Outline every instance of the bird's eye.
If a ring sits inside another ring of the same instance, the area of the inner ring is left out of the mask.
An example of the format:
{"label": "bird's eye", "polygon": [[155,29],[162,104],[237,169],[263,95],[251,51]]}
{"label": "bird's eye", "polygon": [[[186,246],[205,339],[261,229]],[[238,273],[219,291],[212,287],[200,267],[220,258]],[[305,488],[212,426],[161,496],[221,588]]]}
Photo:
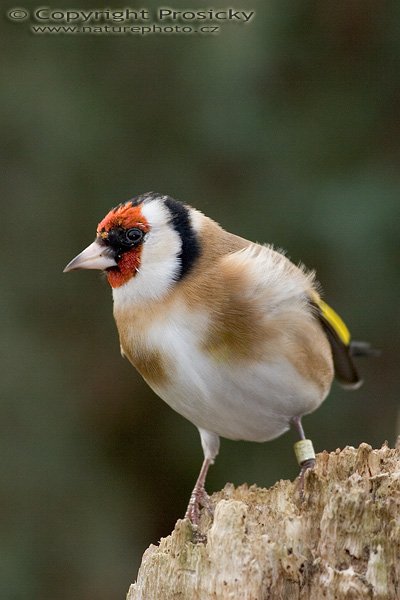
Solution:
{"label": "bird's eye", "polygon": [[125,231],[125,238],[128,243],[131,244],[137,244],[143,238],[144,234],[142,230],[138,228],[132,228]]}

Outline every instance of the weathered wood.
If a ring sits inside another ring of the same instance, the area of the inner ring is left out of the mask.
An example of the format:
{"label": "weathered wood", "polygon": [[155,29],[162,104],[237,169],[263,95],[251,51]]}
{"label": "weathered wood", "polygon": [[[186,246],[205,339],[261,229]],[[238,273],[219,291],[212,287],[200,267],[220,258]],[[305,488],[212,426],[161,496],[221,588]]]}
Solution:
{"label": "weathered wood", "polygon": [[385,445],[376,451],[364,443],[357,449],[347,447],[341,451],[319,453],[315,470],[307,474],[303,501],[299,496],[297,482],[280,481],[269,490],[243,486],[236,489],[230,484],[211,498],[215,511],[213,520],[205,510],[196,536],[187,520],[178,521],[174,531],[157,546],[151,546],[145,551],[136,584],[131,585],[127,600],[344,600],[350,599],[399,600],[400,593],[400,449],[390,449]]}

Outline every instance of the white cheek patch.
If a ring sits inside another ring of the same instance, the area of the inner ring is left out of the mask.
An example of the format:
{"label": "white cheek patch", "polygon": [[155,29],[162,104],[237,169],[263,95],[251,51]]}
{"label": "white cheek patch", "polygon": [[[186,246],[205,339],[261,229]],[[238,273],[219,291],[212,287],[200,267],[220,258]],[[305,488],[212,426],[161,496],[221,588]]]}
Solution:
{"label": "white cheek patch", "polygon": [[113,289],[114,302],[119,305],[128,303],[143,302],[160,299],[170,290],[176,279],[180,268],[180,262],[178,256],[181,250],[181,237],[169,223],[170,219],[170,213],[159,198],[144,204],[141,212],[149,224],[150,230],[146,237],[142,248],[140,265],[137,274],[123,285]]}

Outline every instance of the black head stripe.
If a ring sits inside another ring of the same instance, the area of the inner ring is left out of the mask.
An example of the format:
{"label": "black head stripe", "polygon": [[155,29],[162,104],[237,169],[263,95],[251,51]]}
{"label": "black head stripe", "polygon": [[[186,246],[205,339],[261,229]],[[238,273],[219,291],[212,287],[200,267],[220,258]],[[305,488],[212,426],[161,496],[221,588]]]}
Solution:
{"label": "black head stripe", "polygon": [[183,204],[166,195],[163,199],[165,205],[169,210],[171,214],[171,222],[174,228],[179,235],[182,241],[182,246],[181,251],[178,257],[180,259],[181,265],[178,275],[178,280],[182,279],[191,269],[201,252],[200,243],[191,223],[189,209]]}

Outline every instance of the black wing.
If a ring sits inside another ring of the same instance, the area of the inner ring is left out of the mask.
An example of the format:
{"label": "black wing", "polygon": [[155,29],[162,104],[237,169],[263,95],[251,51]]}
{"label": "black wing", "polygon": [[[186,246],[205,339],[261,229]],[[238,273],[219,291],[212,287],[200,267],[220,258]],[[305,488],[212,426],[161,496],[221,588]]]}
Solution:
{"label": "black wing", "polygon": [[353,356],[379,355],[379,352],[371,347],[369,343],[365,342],[351,341],[349,330],[338,314],[328,305],[323,301],[319,299],[312,302],[316,315],[329,341],[331,347],[336,379],[345,387],[351,389],[357,389],[362,385],[363,381],[360,377],[353,360]]}

